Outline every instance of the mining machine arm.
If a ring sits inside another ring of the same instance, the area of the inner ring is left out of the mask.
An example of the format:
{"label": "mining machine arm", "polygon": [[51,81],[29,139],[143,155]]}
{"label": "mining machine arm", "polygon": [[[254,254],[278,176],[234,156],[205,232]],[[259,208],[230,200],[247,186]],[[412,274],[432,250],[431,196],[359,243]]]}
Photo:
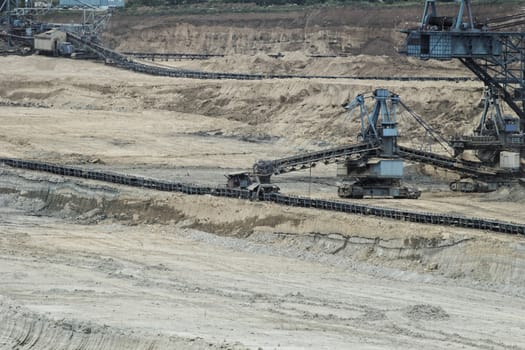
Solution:
{"label": "mining machine arm", "polygon": [[[457,155],[466,150],[475,150],[477,156],[485,164],[495,166],[500,160],[500,151],[525,155],[525,96],[525,32],[518,29],[525,24],[525,11],[521,10],[514,14],[480,21],[473,15],[471,0],[458,0],[459,8],[455,14],[448,16],[437,15],[436,0],[426,0],[421,22],[418,28],[403,31],[407,34],[405,54],[425,60],[429,59],[446,60],[457,59],[485,84],[484,109],[478,126],[471,135],[453,137],[451,144]],[[500,100],[504,102],[516,116],[504,114]]]}

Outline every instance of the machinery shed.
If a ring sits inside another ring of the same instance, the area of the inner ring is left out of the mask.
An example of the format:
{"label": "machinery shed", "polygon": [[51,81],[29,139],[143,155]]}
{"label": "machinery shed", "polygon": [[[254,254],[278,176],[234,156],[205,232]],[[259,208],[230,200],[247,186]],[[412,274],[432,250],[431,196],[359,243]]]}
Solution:
{"label": "machinery shed", "polygon": [[54,29],[45,32],[34,36],[34,46],[35,50],[44,52],[49,53],[58,53],[58,47],[61,42],[66,42],[67,38],[67,34],[65,32]]}

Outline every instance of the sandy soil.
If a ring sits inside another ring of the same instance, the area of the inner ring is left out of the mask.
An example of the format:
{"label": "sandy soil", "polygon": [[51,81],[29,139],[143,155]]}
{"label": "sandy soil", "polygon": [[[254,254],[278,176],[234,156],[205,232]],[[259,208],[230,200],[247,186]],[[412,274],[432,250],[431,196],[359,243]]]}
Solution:
{"label": "sandy soil", "polygon": [[[2,168],[0,175],[0,347],[113,349],[326,348],[524,348],[525,244],[522,238],[472,230],[433,226],[224,199],[161,193]],[[95,63],[39,57],[0,57],[0,145],[2,156],[25,158],[200,183],[224,183],[224,173],[249,168],[258,159],[268,159],[355,141],[358,117],[344,117],[340,105],[349,98],[381,86],[392,89],[442,133],[468,132],[475,123],[482,88],[478,82],[437,84],[340,80],[299,80],[247,82],[158,78],[123,71]],[[521,188],[505,189],[492,194],[452,195],[446,189],[446,174],[432,180],[418,165],[409,170],[427,191],[420,200],[371,200],[367,203],[522,222],[525,196]],[[335,167],[320,165],[312,170],[312,184],[306,171],[274,178],[284,192],[335,198]],[[203,69],[221,69],[237,63],[236,69],[253,70],[253,61],[248,56],[234,57],[201,63]],[[416,123],[403,116],[400,122],[404,144],[418,145]],[[366,56],[348,59],[370,71],[389,70],[389,58],[370,58],[374,65],[366,67]],[[336,62],[325,71],[341,72],[344,62]],[[303,70],[315,71],[316,62],[307,60]],[[292,62],[281,70],[298,69],[300,59]]]}
{"label": "sandy soil", "polygon": [[[458,132],[469,133],[474,126],[481,110],[477,103],[482,95],[482,85],[478,82],[446,82],[432,83],[337,80],[306,80],[302,79],[268,80],[258,82],[220,81],[195,81],[188,79],[159,78],[126,72],[94,63],[38,57],[3,57],[0,88],[0,104],[6,106],[39,107],[43,108],[31,113],[47,113],[44,108],[52,108],[54,117],[61,118],[62,113],[88,115],[86,122],[96,115],[102,118],[110,112],[121,112],[142,123],[156,123],[155,119],[176,120],[183,113],[189,118],[193,115],[207,116],[207,128],[200,122],[200,131],[221,136],[248,137],[257,140],[276,139],[290,141],[297,147],[307,148],[354,142],[359,126],[357,113],[346,115],[340,105],[360,93],[370,93],[378,87],[387,88],[399,94],[405,103],[422,116],[440,132],[446,135]],[[412,118],[406,115],[400,115],[400,127],[406,143],[421,142],[423,132]],[[165,123],[160,123],[160,128],[164,129]],[[388,66],[388,60],[381,65]]]}
{"label": "sandy soil", "polygon": [[[53,348],[64,348],[83,336],[85,348],[184,348],[213,348],[233,348],[232,339],[250,348],[320,349],[357,347],[374,349],[387,348],[423,348],[442,349],[459,346],[466,348],[503,348],[525,346],[522,299],[494,292],[454,286],[374,277],[340,266],[279,255],[281,249],[239,239],[221,239],[197,231],[154,225],[132,227],[115,224],[91,226],[68,224],[59,221],[3,212],[0,216],[2,237],[0,273],[3,277],[1,306],[3,310],[0,331],[7,347],[25,338],[36,348],[53,341]],[[15,301],[31,311],[7,309]],[[32,323],[36,325],[28,330],[18,331]],[[66,337],[74,333],[73,341]]]}

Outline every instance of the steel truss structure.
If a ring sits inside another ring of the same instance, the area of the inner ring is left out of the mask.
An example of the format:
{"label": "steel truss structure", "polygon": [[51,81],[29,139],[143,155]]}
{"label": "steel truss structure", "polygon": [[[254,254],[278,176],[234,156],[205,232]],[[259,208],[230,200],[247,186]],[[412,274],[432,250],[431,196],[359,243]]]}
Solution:
{"label": "steel truss structure", "polygon": [[513,31],[497,31],[523,24],[525,19],[525,13],[488,20],[484,23],[475,21],[471,7],[471,0],[460,0],[458,13],[453,16],[438,16],[436,9],[436,0],[426,0],[425,7],[419,28],[404,31],[407,35],[406,49],[405,53],[409,56],[417,57],[424,60],[429,59],[445,60],[458,59],[493,91],[497,91],[500,96],[521,120],[521,129],[525,129],[525,32]]}

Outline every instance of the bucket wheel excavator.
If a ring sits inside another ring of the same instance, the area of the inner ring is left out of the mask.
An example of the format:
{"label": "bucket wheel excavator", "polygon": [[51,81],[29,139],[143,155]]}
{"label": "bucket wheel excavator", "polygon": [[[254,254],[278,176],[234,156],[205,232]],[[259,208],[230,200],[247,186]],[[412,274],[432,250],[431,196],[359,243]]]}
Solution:
{"label": "bucket wheel excavator", "polygon": [[[398,134],[397,121],[397,112],[400,101],[399,96],[385,89],[376,89],[371,96],[359,95],[353,100],[343,106],[346,110],[351,111],[358,108],[361,128],[357,138],[363,142],[372,145],[379,145],[379,149],[361,154],[357,157],[350,157],[338,164],[337,174],[342,180],[338,187],[338,196],[345,198],[381,197],[386,198],[404,198],[417,199],[421,193],[418,189],[405,186],[400,183],[403,177],[404,163],[398,154],[397,139]],[[365,98],[370,98],[375,102],[372,112],[369,112],[365,103]]]}
{"label": "bucket wheel excavator", "polygon": [[[458,6],[456,13],[449,15],[438,14],[435,0],[426,0],[421,22],[418,28],[403,31],[407,34],[405,54],[422,59],[449,60],[458,59],[485,84],[484,107],[477,126],[470,135],[456,135],[449,141],[457,157],[467,150],[472,150],[484,165],[497,166],[520,173],[523,171],[521,159],[525,154],[525,140],[523,132],[525,128],[525,32],[517,30],[525,25],[525,8],[512,15],[481,21],[472,14],[471,0],[457,0]],[[503,113],[503,103],[512,113]]]}
{"label": "bucket wheel excavator", "polygon": [[[510,167],[495,167],[479,162],[465,160],[432,152],[415,149],[398,144],[398,114],[404,112],[415,119],[418,124],[438,143],[451,154],[455,151],[452,143],[440,135],[421,117],[402,101],[398,95],[386,89],[376,89],[371,95],[360,94],[342,106],[349,112],[359,109],[360,130],[357,143],[273,160],[259,160],[253,166],[253,172],[243,174],[248,183],[256,183],[269,184],[272,176],[312,167],[319,163],[337,163],[337,174],[341,181],[338,186],[339,197],[350,198],[418,198],[421,193],[417,188],[402,185],[404,161],[429,165],[438,168],[452,171],[462,176],[462,180],[451,182],[450,190],[464,192],[486,192],[495,190],[500,186],[509,184],[516,180],[520,173],[517,169]],[[366,100],[373,100],[373,107],[368,109]]]}
{"label": "bucket wheel excavator", "polygon": [[[360,123],[361,127],[358,137],[358,143],[324,151],[310,153],[269,161],[258,161],[253,168],[253,172],[260,181],[268,182],[271,176],[314,166],[318,162],[329,163],[334,162],[338,163],[338,176],[342,180],[338,187],[338,196],[346,198],[380,197],[385,198],[417,198],[421,195],[419,190],[402,185],[401,180],[403,176],[403,160],[397,153],[397,109],[399,105],[399,96],[385,89],[376,89],[371,96],[358,95],[355,99],[344,104],[344,108],[349,111],[359,108]],[[369,98],[374,100],[374,107],[370,113],[364,101]]]}
{"label": "bucket wheel excavator", "polygon": [[[343,106],[350,111],[359,107],[361,124],[360,143],[269,161],[258,161],[253,167],[253,176],[262,182],[269,182],[270,176],[313,166],[319,162],[327,163],[338,162],[338,175],[344,178],[338,190],[340,197],[365,197],[418,198],[420,191],[400,185],[403,174],[403,160],[431,165],[435,167],[454,171],[460,175],[461,179],[450,184],[450,190],[465,192],[484,192],[496,190],[499,186],[512,184],[525,175],[521,159],[525,154],[525,72],[525,32],[508,29],[525,25],[525,13],[521,13],[480,21],[472,15],[471,0],[456,0],[460,7],[453,16],[437,16],[436,0],[426,0],[422,19],[418,28],[403,31],[407,34],[405,54],[425,60],[431,59],[446,60],[458,59],[485,84],[484,108],[477,126],[471,135],[456,135],[447,141],[437,134],[427,123],[400,100],[398,96],[384,89],[375,90],[371,98],[375,100],[375,106],[370,114],[366,108],[363,94]],[[397,129],[396,112],[399,107],[404,107],[440,144],[452,150],[450,157],[397,145]],[[467,161],[460,158],[465,150],[474,151],[480,162]],[[511,114],[503,113],[502,101],[510,108]]]}

